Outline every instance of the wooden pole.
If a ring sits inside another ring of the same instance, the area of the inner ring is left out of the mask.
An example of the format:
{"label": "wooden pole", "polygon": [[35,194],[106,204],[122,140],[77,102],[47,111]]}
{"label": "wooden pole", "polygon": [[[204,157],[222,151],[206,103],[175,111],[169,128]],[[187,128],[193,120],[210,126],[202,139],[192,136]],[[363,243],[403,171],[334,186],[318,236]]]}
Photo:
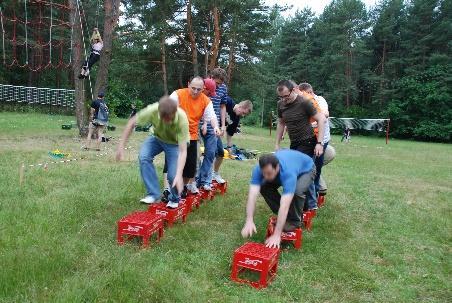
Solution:
{"label": "wooden pole", "polygon": [[271,111],[270,116],[270,120],[269,123],[270,121],[269,127],[270,135],[271,137],[272,128],[273,114]]}
{"label": "wooden pole", "polygon": [[389,137],[390,123],[390,119],[388,119],[388,123],[386,131],[386,143],[387,145],[389,141]]}

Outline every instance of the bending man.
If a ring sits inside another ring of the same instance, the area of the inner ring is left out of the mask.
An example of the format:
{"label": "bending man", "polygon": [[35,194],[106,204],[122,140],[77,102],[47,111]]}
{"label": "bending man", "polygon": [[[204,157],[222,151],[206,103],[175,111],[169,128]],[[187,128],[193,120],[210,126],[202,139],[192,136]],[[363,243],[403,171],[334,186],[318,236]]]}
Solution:
{"label": "bending man", "polygon": [[[284,231],[292,231],[302,225],[303,211],[303,207],[305,200],[305,193],[315,178],[315,166],[312,158],[300,152],[292,150],[280,150],[272,154],[268,154],[264,155],[259,158],[259,164],[254,168],[250,185],[246,210],[246,222],[241,232],[243,237],[249,237],[257,231],[254,222],[254,214],[257,197],[260,192],[273,213],[277,215],[277,221],[274,234],[266,240],[267,247],[280,247],[281,233]],[[282,195],[277,191],[281,185],[283,189]]]}
{"label": "bending man", "polygon": [[117,161],[123,159],[124,149],[125,145],[136,124],[143,125],[151,123],[154,127],[154,135],[147,138],[142,145],[139,155],[139,159],[141,175],[147,191],[147,196],[140,201],[144,203],[151,204],[159,201],[161,195],[159,182],[153,162],[155,157],[162,152],[164,152],[168,170],[168,176],[171,186],[167,207],[173,208],[177,208],[183,188],[183,181],[182,174],[186,162],[187,152],[187,145],[190,141],[189,128],[189,124],[187,116],[183,110],[179,108],[175,102],[166,95],[157,103],[152,104],[139,112],[130,119],[122,135],[116,156]]}

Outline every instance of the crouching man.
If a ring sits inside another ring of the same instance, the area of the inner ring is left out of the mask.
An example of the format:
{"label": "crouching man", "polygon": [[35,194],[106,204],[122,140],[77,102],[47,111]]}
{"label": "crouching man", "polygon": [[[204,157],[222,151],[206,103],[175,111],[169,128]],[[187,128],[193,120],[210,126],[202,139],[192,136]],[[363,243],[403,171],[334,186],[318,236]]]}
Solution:
{"label": "crouching man", "polygon": [[[259,158],[259,163],[253,170],[250,185],[246,210],[246,222],[241,232],[243,237],[249,237],[256,232],[256,227],[254,223],[254,215],[256,202],[259,192],[260,192],[273,213],[277,215],[277,222],[273,235],[266,240],[266,247],[280,247],[281,237],[281,233],[292,231],[301,226],[303,217],[303,208],[305,201],[305,193],[314,180],[315,176],[315,166],[312,158],[298,151],[290,150],[280,150],[272,154],[268,154],[264,155]],[[283,190],[282,195],[277,191],[281,185]]]}
{"label": "crouching man", "polygon": [[175,102],[167,96],[163,96],[158,103],[151,104],[139,112],[129,120],[123,133],[117,150],[116,159],[119,161],[123,158],[125,145],[136,124],[143,125],[148,124],[152,124],[154,128],[154,134],[146,139],[141,148],[139,155],[139,160],[141,176],[147,191],[147,196],[140,201],[144,203],[149,204],[158,202],[161,195],[159,182],[153,162],[155,157],[162,152],[164,152],[166,162],[168,166],[168,176],[171,186],[167,207],[172,208],[177,208],[180,200],[180,194],[183,189],[183,179],[182,175],[186,160],[187,154],[187,145],[190,141],[188,118],[184,111],[178,107],[176,102]]}

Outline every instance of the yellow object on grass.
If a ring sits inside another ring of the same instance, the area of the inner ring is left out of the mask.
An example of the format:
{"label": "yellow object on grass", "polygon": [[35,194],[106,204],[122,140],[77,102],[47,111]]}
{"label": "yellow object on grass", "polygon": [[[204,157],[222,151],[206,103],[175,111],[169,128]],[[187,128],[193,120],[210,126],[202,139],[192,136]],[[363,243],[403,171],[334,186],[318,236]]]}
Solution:
{"label": "yellow object on grass", "polygon": [[[224,149],[224,155],[223,159],[235,159],[235,156],[231,154],[228,153],[230,152],[226,149]],[[200,147],[201,154],[204,154],[204,147]]]}

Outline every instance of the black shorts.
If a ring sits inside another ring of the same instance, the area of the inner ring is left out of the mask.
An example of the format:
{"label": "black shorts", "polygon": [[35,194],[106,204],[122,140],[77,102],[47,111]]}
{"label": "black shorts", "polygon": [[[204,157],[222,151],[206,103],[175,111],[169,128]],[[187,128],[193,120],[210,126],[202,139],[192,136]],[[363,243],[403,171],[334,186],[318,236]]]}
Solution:
{"label": "black shorts", "polygon": [[[188,146],[187,151],[187,156],[186,161],[183,172],[183,177],[186,178],[194,178],[196,174],[197,162],[198,153],[197,140],[191,140]],[[167,165],[165,161],[165,163],[163,173],[167,173]]]}

